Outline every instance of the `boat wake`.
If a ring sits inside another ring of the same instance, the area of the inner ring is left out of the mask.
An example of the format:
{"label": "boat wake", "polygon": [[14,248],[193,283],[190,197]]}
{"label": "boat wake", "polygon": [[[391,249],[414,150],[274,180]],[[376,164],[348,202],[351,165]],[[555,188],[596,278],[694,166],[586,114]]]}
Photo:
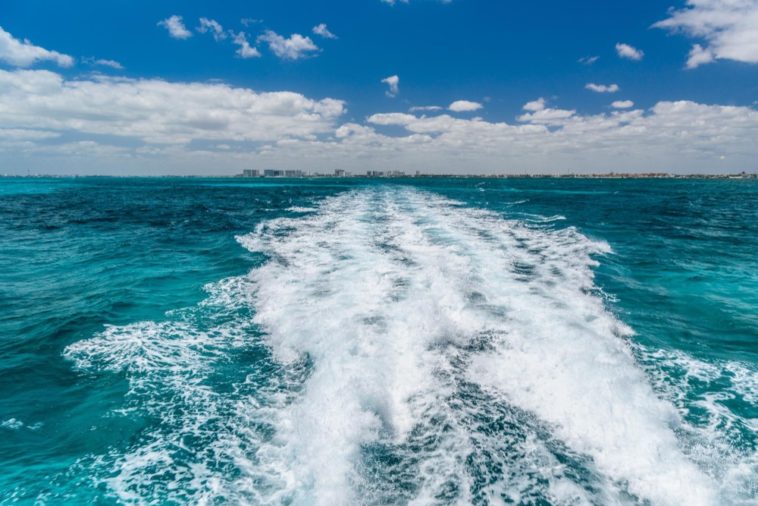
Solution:
{"label": "boat wake", "polygon": [[[686,418],[689,383],[667,384],[658,380],[663,367],[694,368],[686,356],[659,356],[632,343],[632,331],[607,310],[603,294],[593,284],[594,257],[611,252],[607,244],[589,239],[574,229],[531,225],[482,210],[468,208],[437,195],[409,189],[388,188],[353,191],[329,198],[293,218],[269,220],[238,240],[247,249],[267,255],[268,260],[245,276],[226,279],[207,287],[209,297],[196,307],[171,313],[165,321],[110,327],[91,339],[72,344],[64,353],[81,371],[122,373],[130,383],[124,414],[144,419],[144,427],[128,450],[92,458],[96,476],[120,501],[213,503],[218,500],[255,504],[500,504],[504,503],[709,505],[748,503],[755,492],[756,450],[733,451],[724,423],[747,424],[713,402],[707,424],[692,424]],[[729,362],[730,374],[711,364],[711,375],[727,374],[741,384],[755,380],[755,372]]]}

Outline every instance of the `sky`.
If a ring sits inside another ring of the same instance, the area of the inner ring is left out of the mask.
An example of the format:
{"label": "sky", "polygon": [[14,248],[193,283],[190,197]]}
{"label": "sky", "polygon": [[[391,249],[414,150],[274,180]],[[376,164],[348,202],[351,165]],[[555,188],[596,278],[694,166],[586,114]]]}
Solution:
{"label": "sky", "polygon": [[0,174],[229,175],[248,169],[348,170],[354,173],[377,170],[454,174],[632,172],[718,173],[758,170],[758,0],[538,1],[474,0],[227,0],[223,2],[198,0],[69,0],[3,0],[0,9]]}

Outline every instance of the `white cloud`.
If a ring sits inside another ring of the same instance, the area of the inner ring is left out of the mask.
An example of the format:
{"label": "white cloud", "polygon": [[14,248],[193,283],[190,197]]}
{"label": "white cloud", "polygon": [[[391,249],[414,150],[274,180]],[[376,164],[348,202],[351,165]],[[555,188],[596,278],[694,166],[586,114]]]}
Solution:
{"label": "white cloud", "polygon": [[624,43],[617,43],[615,47],[619,57],[632,60],[637,61],[641,60],[644,56],[644,52],[628,44]]}
{"label": "white cloud", "polygon": [[74,59],[70,56],[54,51],[48,50],[33,44],[28,40],[21,41],[15,38],[0,26],[0,60],[13,66],[20,67],[27,67],[41,61],[51,61],[62,67],[71,67],[74,63]]}
{"label": "white cloud", "polygon": [[450,104],[448,107],[449,110],[455,112],[469,112],[476,111],[483,108],[483,106],[481,103],[465,100],[457,100]]}
{"label": "white cloud", "polygon": [[158,25],[166,28],[172,38],[183,40],[191,37],[192,33],[184,25],[182,17],[178,15],[173,15],[168,18],[159,22]]}
{"label": "white cloud", "polygon": [[315,26],[314,26],[312,30],[314,34],[318,35],[324,38],[331,39],[335,39],[338,37],[330,31],[325,23],[321,23]]}
{"label": "white cloud", "polygon": [[605,85],[592,83],[588,83],[585,88],[591,91],[599,93],[614,93],[620,90],[619,85],[615,84]]}
{"label": "white cloud", "polygon": [[518,120],[522,122],[537,124],[554,125],[559,125],[564,123],[566,119],[570,118],[575,115],[576,110],[569,110],[548,108],[544,108],[533,112],[526,113],[518,117]]}
{"label": "white cloud", "polygon": [[[517,124],[484,121],[480,118],[462,119],[445,114],[426,117],[402,113],[375,114],[369,117],[366,124],[346,123],[337,128],[334,139],[315,141],[296,140],[279,149],[275,147],[261,155],[260,162],[301,168],[304,159],[313,168],[330,167],[374,169],[389,165],[410,171],[420,170],[458,173],[560,171],[584,172],[597,171],[665,171],[694,172],[754,169],[757,152],[753,139],[758,133],[758,112],[748,107],[706,105],[685,101],[659,103],[649,110],[623,110],[594,115],[579,115],[574,112],[544,108],[542,115]],[[405,135],[383,135],[373,125],[401,127],[406,131]],[[719,157],[726,153],[728,164]]]}
{"label": "white cloud", "polygon": [[398,75],[393,75],[385,78],[381,80],[381,82],[388,85],[388,89],[385,94],[390,97],[396,97],[399,92],[399,80],[400,80]]}
{"label": "white cloud", "polygon": [[579,58],[578,62],[585,65],[591,65],[595,63],[599,58],[599,56],[584,56],[586,57]]}
{"label": "white cloud", "polygon": [[545,108],[546,100],[543,98],[539,98],[535,100],[528,102],[524,104],[523,109],[527,111],[532,111],[532,112],[544,110]]}
{"label": "white cloud", "polygon": [[568,170],[583,172],[597,170],[645,170],[713,171],[721,169],[720,157],[724,152],[732,154],[733,167],[754,169],[757,151],[752,138],[758,134],[758,112],[748,107],[705,105],[687,101],[660,102],[647,111],[633,110],[594,115],[579,115],[571,111],[544,108],[521,118],[522,124],[456,118],[446,115],[423,117],[400,113],[379,114],[368,117],[369,124],[401,126],[408,131],[407,136],[384,136],[361,125],[352,125],[344,130],[342,142],[329,144],[329,152],[353,152],[358,160],[368,160],[371,154],[378,157],[382,163],[414,169],[425,169],[472,171],[543,170],[547,171]]}
{"label": "white cloud", "polygon": [[312,100],[298,93],[286,92],[257,93],[249,89],[232,87],[225,84],[181,83],[152,79],[109,78],[100,76],[87,79],[67,80],[52,71],[0,71],[0,123],[6,128],[85,133],[134,138],[150,143],[167,143],[180,144],[200,139],[234,141],[273,141],[290,137],[310,138],[318,134],[333,131],[335,120],[344,113],[344,102],[335,99]]}
{"label": "white cloud", "polygon": [[233,36],[233,43],[239,46],[236,52],[237,55],[244,59],[255,58],[262,56],[258,49],[250,45],[244,32],[240,32]]}
{"label": "white cloud", "polygon": [[202,16],[199,20],[200,25],[197,27],[197,31],[204,34],[207,33],[211,33],[216,41],[225,39],[227,35],[223,28],[221,24],[216,21],[216,20],[203,17]]}
{"label": "white cloud", "polygon": [[688,0],[685,8],[671,11],[670,17],[653,25],[655,27],[682,32],[692,37],[703,39],[708,44],[704,46],[696,44],[690,52],[687,67],[691,68],[720,59],[726,59],[748,63],[758,63],[758,0]]}
{"label": "white cloud", "polygon": [[[332,99],[315,100],[292,92],[262,93],[218,83],[180,83],[154,79],[111,78],[99,76],[67,80],[57,73],[40,70],[0,71],[0,166],[15,170],[47,170],[50,166],[71,172],[188,173],[234,173],[242,168],[270,166],[319,170],[338,168],[372,170],[390,166],[409,171],[447,172],[570,171],[700,171],[755,170],[758,157],[758,111],[753,107],[709,105],[686,101],[660,102],[645,110],[628,108],[584,115],[572,110],[549,107],[543,98],[526,104],[519,121],[509,122],[457,117],[449,113],[429,115],[397,112],[371,115],[364,123],[340,122],[345,112],[344,102]],[[396,126],[391,135],[381,133],[381,126]]]}
{"label": "white cloud", "polygon": [[415,115],[402,113],[381,113],[372,115],[368,118],[368,122],[374,124],[385,126],[391,125],[402,126],[406,126],[412,124],[418,119]]}
{"label": "white cloud", "polygon": [[119,70],[123,70],[124,69],[123,65],[119,62],[111,59],[98,59],[94,61],[94,64],[108,67]]}
{"label": "white cloud", "polygon": [[98,59],[90,57],[86,58],[83,58],[82,61],[87,64],[94,66],[98,66],[107,67],[118,70],[122,70],[124,69],[123,65],[119,62],[111,59]]}
{"label": "white cloud", "polygon": [[634,106],[634,102],[630,100],[620,100],[616,101],[613,101],[610,106],[616,109],[628,109],[633,107]]}
{"label": "white cloud", "polygon": [[268,43],[269,47],[275,55],[283,59],[296,60],[305,57],[319,49],[309,37],[294,33],[288,39],[268,29],[264,34],[258,37],[258,40]]}
{"label": "white cloud", "polygon": [[699,44],[694,44],[688,56],[686,66],[688,69],[692,69],[704,64],[712,62],[715,58],[713,53],[709,48],[704,48]]}
{"label": "white cloud", "polygon": [[410,108],[410,112],[430,112],[439,111],[443,109],[442,107],[433,105],[431,106],[414,106]]}

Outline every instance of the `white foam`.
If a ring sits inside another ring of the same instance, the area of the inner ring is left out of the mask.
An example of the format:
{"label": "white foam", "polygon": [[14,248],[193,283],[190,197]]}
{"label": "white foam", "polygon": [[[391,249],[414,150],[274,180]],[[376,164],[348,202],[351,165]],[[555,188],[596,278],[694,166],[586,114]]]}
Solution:
{"label": "white foam", "polygon": [[[652,351],[636,344],[634,350],[657,390],[672,401],[687,422],[681,426],[681,435],[688,455],[711,475],[719,484],[722,502],[730,504],[753,504],[758,490],[755,478],[758,474],[758,450],[750,440],[758,433],[758,419],[750,417],[750,412],[758,403],[758,371],[752,363],[732,361],[717,361],[705,362],[680,351],[656,349]],[[741,412],[735,412],[734,403],[743,407]]]}
{"label": "white foam", "polygon": [[[712,504],[715,499],[712,481],[682,454],[672,429],[679,422],[676,409],[656,397],[620,336],[628,331],[605,310],[601,298],[593,294],[591,254],[608,251],[606,244],[592,242],[572,229],[539,232],[486,212],[462,209],[425,193],[394,191],[372,196],[361,193],[336,199],[323,207],[320,215],[305,221],[279,220],[240,240],[251,250],[265,251],[277,259],[252,274],[258,284],[256,320],[267,330],[269,343],[284,361],[305,352],[317,365],[302,402],[294,406],[282,435],[313,489],[312,502],[326,504],[351,503],[350,486],[361,446],[378,439],[381,431],[389,431],[401,440],[422,414],[413,404],[429,405],[443,397],[446,386],[437,380],[440,358],[429,349],[447,341],[462,345],[481,334],[500,335],[494,350],[474,357],[469,379],[494,390],[552,425],[559,437],[574,450],[591,456],[601,472],[628,487],[629,492],[659,504]],[[465,437],[460,437],[452,459],[465,459]],[[475,291],[480,302],[472,303],[469,296]],[[437,478],[431,473],[424,478],[431,483]],[[277,227],[289,230],[287,234],[274,232]]]}
{"label": "white foam", "polygon": [[[594,255],[610,253],[608,244],[590,240],[572,228],[532,227],[431,194],[397,187],[349,192],[324,200],[312,214],[263,222],[253,233],[237,238],[243,246],[271,258],[247,275],[208,285],[209,297],[198,310],[221,316],[208,327],[198,327],[192,313],[173,315],[173,320],[113,327],[65,352],[82,369],[121,371],[129,378],[133,409],[147,409],[169,429],[155,428],[131,451],[112,460],[117,476],[107,482],[120,499],[135,502],[166,498],[208,504],[215,496],[237,503],[269,504],[450,503],[525,501],[540,496],[556,504],[625,504],[638,499],[656,504],[716,504],[722,497],[707,465],[695,464],[675,433],[683,423],[675,405],[655,393],[626,342],[632,331],[605,310],[603,295],[593,284]],[[257,340],[247,316],[250,311],[276,361],[277,381],[263,389],[255,379],[256,371],[225,394],[207,386],[214,369]],[[370,453],[380,446],[393,454],[397,463],[372,471]],[[208,442],[184,464],[177,455],[189,435]],[[156,469],[171,469],[174,484],[155,492]],[[574,459],[585,475],[579,479],[564,461]],[[496,430],[476,424],[505,424]],[[261,426],[271,427],[271,437],[261,433]],[[408,484],[401,490],[389,477]],[[483,484],[476,473],[488,476]]]}
{"label": "white foam", "polygon": [[10,418],[0,423],[0,428],[3,428],[11,430],[18,430],[24,427],[24,423],[16,418]]}

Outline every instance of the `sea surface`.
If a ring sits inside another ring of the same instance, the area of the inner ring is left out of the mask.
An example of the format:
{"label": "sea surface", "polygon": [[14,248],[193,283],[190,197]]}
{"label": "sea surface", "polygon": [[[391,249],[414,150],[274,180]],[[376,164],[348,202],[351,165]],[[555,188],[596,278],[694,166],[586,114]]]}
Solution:
{"label": "sea surface", "polygon": [[0,504],[89,504],[456,505],[460,504],[597,505],[758,505],[758,180],[400,179],[0,179]]}

